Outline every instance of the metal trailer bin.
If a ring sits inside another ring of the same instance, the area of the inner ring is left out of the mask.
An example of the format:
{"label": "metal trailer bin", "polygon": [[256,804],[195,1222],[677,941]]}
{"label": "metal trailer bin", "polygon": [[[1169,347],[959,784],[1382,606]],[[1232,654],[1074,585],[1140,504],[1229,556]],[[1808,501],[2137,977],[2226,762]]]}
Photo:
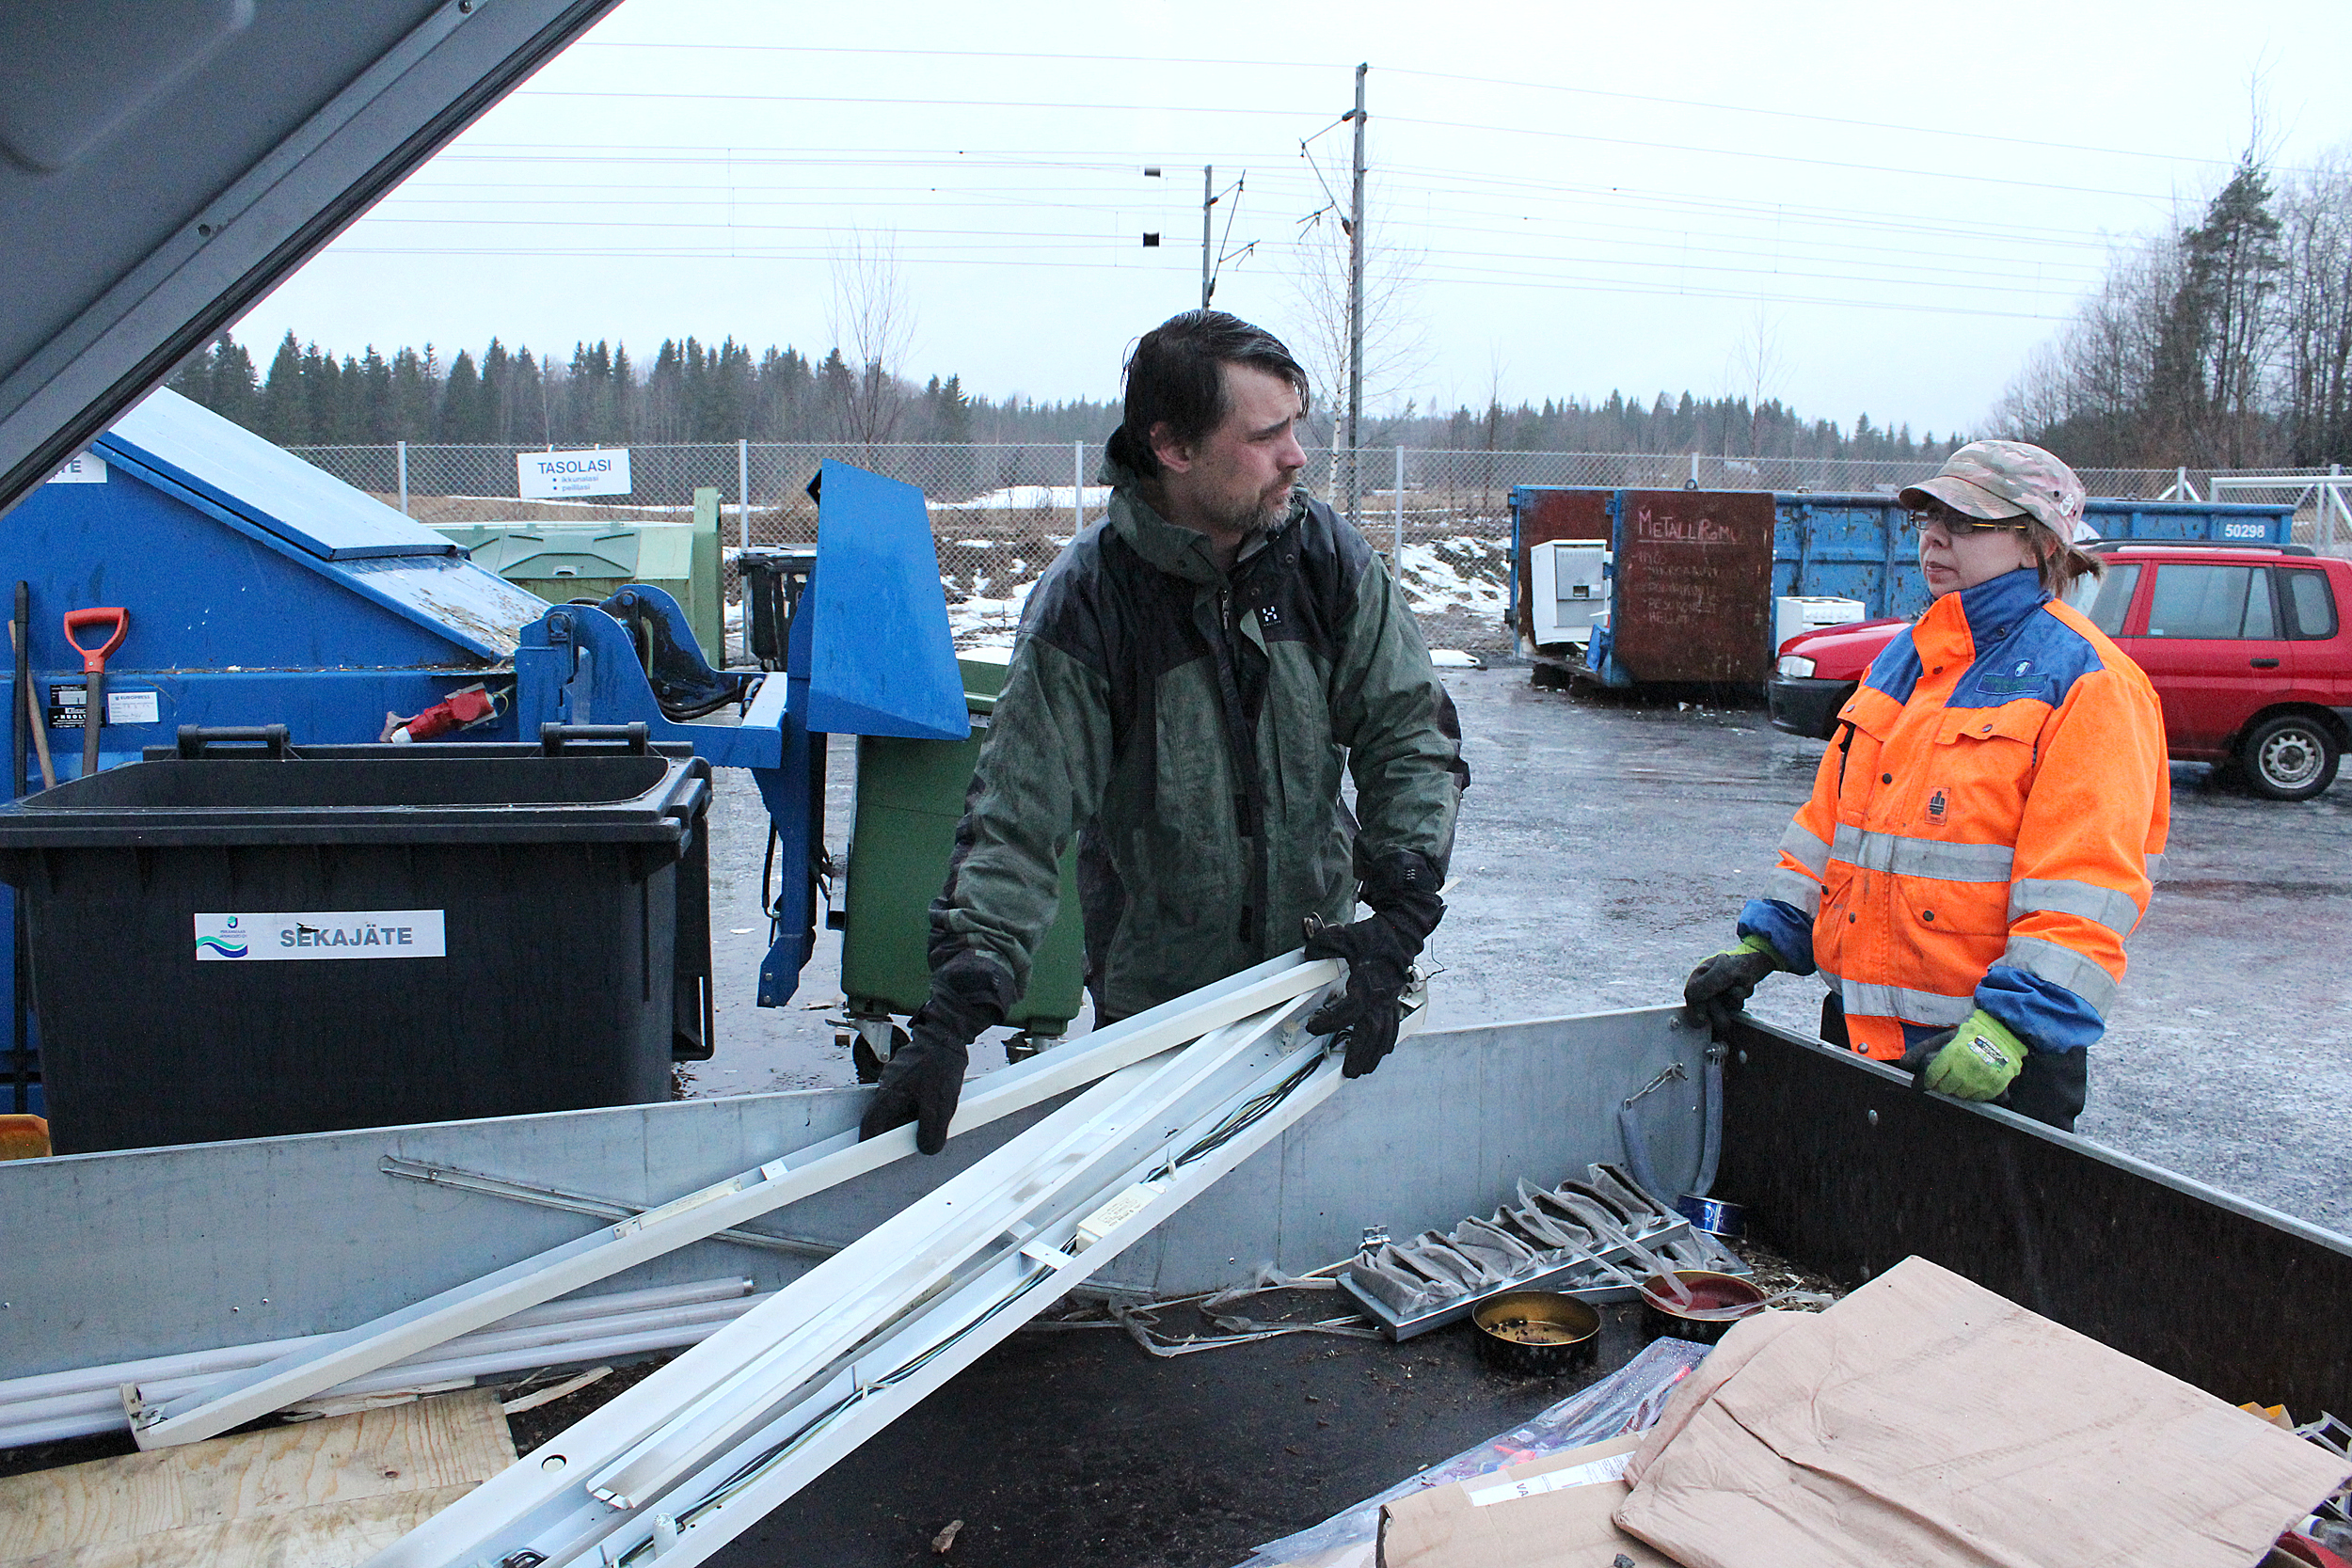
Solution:
{"label": "metal trailer bin", "polygon": [[0,814],[0,874],[26,903],[30,982],[42,1024],[44,1090],[54,1148],[69,1153],[668,1100],[674,1054],[708,1052],[707,764],[675,747],[653,752],[634,726],[548,728],[541,743],[291,748],[283,732],[186,732],[180,748],[30,797]]}
{"label": "metal trailer bin", "polygon": [[[859,740],[856,805],[848,868],[841,972],[848,1014],[859,1037],[855,1046],[859,1069],[870,1079],[888,1053],[891,1014],[912,1014],[929,995],[929,907],[943,889],[956,832],[985,734],[986,717],[1007,678],[1009,653],[983,649],[959,657],[975,734],[961,742],[865,736]],[[1034,1037],[1059,1037],[1080,1008],[1084,975],[1083,927],[1074,879],[1075,845],[1062,856],[1059,911],[1037,951],[1026,990],[1005,1020],[1023,1033],[1008,1052],[1016,1058],[1027,1053]]]}

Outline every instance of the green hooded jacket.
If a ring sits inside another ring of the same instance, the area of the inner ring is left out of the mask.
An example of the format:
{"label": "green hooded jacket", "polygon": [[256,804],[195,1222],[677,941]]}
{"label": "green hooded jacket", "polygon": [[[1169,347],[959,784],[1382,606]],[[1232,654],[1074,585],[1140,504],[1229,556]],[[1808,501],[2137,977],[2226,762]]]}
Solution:
{"label": "green hooded jacket", "polygon": [[[1227,574],[1216,566],[1206,535],[1166,521],[1140,497],[1133,474],[1113,465],[1110,511],[1067,546],[1033,590],[974,779],[948,879],[932,910],[931,967],[984,956],[1004,966],[1016,996],[1026,985],[1033,952],[1057,915],[1059,855],[1078,834],[1089,982],[1100,1016],[1126,1017],[1298,945],[1304,916],[1352,919],[1359,877],[1398,850],[1422,854],[1442,877],[1466,775],[1455,715],[1399,588],[1359,531],[1300,490],[1285,519]],[[1356,782],[1354,816],[1342,800],[1343,768]]]}

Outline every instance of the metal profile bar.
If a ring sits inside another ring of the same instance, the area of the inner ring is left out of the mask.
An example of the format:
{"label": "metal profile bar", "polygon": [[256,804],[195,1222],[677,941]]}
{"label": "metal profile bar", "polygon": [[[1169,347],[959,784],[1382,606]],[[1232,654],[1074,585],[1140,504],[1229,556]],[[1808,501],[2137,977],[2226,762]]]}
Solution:
{"label": "metal profile bar", "polygon": [[[514,1181],[469,1170],[386,1155],[377,1164],[383,1174],[613,1221],[633,1218],[647,1212],[647,1206],[632,1205],[561,1189]],[[715,1231],[710,1239],[798,1256],[828,1258],[840,1249],[837,1244],[806,1238],[773,1235],[731,1228]]]}
{"label": "metal profile bar", "polygon": [[[996,1273],[984,1275],[952,1300],[930,1309],[847,1370],[852,1403],[789,1412],[682,1481],[661,1500],[657,1513],[644,1509],[607,1517],[602,1555],[616,1565],[648,1561],[660,1518],[670,1518],[675,1533],[659,1550],[664,1568],[685,1568],[702,1562],[1007,1337],[1328,1097],[1341,1083],[1339,1060],[1325,1056],[1278,1110],[1171,1183],[1168,1192],[1118,1226],[1088,1250],[1027,1273],[999,1298]],[[1015,1255],[1013,1262],[1033,1262],[1034,1252]]]}
{"label": "metal profile bar", "polygon": [[713,1443],[738,1433],[750,1415],[772,1403],[770,1388],[795,1386],[857,1346],[1003,1235],[1025,1242],[1041,1227],[1039,1212],[1124,1140],[1174,1117],[1172,1108],[1209,1092],[1206,1086],[1275,1030],[1282,1014],[1271,1012],[1214,1032],[1173,1059],[1123,1069],[1031,1133],[879,1227],[791,1301],[780,1300],[767,1318],[791,1331],[686,1412],[591,1476],[588,1490],[601,1500],[623,1507],[667,1488]]}
{"label": "metal profile bar", "polygon": [[[1337,1085],[1338,1067],[1319,1038],[1301,1040],[1296,1022],[1312,1003],[1295,1003],[1216,1033],[1175,1058],[1105,1083],[908,1209],[710,1339],[371,1560],[369,1568],[416,1568],[504,1560],[628,1560],[661,1535],[660,1556],[697,1561],[1292,1123]],[[1081,1225],[1094,1227],[1095,1244],[1077,1250]]]}
{"label": "metal profile bar", "polygon": [[[143,1449],[206,1438],[520,1310],[612,1275],[914,1153],[914,1130],[908,1126],[861,1143],[854,1129],[334,1336],[305,1351],[225,1377],[206,1390],[158,1402],[144,1400],[136,1386],[124,1386],[123,1398],[135,1441]],[[1102,1030],[1089,1049],[1050,1052],[982,1081],[960,1106],[950,1135],[1023,1110],[1329,983],[1340,974],[1333,960],[1304,961],[1295,951]]]}
{"label": "metal profile bar", "polygon": [[[1102,1085],[915,1204],[783,1291],[756,1322],[742,1320],[665,1370],[585,1418],[562,1437],[560,1468],[517,1466],[494,1479],[387,1552],[378,1563],[472,1562],[487,1544],[501,1560],[571,1514],[610,1513],[589,1491],[589,1481],[690,1426],[708,1429],[729,1418],[752,1420],[760,1411],[739,1409],[748,1375],[781,1376],[780,1363],[790,1358],[804,1368],[813,1335],[831,1328],[836,1352],[887,1321],[895,1303],[883,1297],[876,1281],[892,1274],[920,1281],[960,1262],[962,1250],[982,1245],[1018,1221],[1016,1188],[1047,1180],[1057,1155],[1132,1099],[1136,1083],[1154,1075],[1138,1067]],[[933,1268],[908,1270],[906,1263],[928,1251]],[[957,1248],[959,1223],[972,1233]],[[843,1317],[854,1318],[843,1337]]]}

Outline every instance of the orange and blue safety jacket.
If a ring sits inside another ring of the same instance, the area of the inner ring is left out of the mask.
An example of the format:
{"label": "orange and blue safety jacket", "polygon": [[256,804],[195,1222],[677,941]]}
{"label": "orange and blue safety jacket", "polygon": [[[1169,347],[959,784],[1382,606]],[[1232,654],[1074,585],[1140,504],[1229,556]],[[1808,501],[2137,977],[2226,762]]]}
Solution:
{"label": "orange and blue safety jacket", "polygon": [[1853,1049],[1884,1060],[1981,1008],[2036,1050],[2081,1049],[2099,1037],[2125,971],[2125,942],[2144,914],[2165,847],[2169,806],[2167,748],[2158,702],[2146,676],[2079,612],[2043,591],[2033,569],[2021,569],[1941,598],[1881,652],[1846,705],[1809,799],[1788,829],[1764,895],[1744,906],[1738,930],[1768,941],[1786,969],[1821,974],[1841,1000]]}

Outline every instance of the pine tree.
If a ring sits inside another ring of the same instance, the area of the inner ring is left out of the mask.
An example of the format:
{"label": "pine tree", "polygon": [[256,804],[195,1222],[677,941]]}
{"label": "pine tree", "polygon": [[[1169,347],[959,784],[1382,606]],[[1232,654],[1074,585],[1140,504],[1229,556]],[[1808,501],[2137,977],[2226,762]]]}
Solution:
{"label": "pine tree", "polygon": [[475,444],[485,440],[481,381],[470,352],[462,349],[452,363],[443,388],[436,430],[436,440],[455,444]]}
{"label": "pine tree", "polygon": [[290,329],[279,344],[259,395],[259,433],[278,446],[301,444],[307,437],[307,410],[303,381],[303,353],[294,334]]}
{"label": "pine tree", "polygon": [[405,346],[397,351],[391,363],[390,390],[391,439],[421,442],[433,438],[440,380],[432,346],[428,341],[422,354]]}
{"label": "pine tree", "polygon": [[260,419],[258,376],[250,354],[226,331],[216,340],[212,355],[210,394],[207,404],[214,411],[250,430],[256,427]]}
{"label": "pine tree", "polygon": [[2274,332],[2268,306],[2284,263],[2280,248],[2280,222],[2269,210],[2271,191],[2265,173],[2249,154],[2208,205],[2201,223],[2182,234],[2184,271],[2155,357],[2149,402],[2159,427],[2169,426],[2196,461],[2235,467],[2256,460],[2263,443],[2257,402],[2267,369]]}
{"label": "pine tree", "polygon": [[391,367],[370,343],[357,365],[358,392],[355,402],[357,433],[355,438],[365,443],[380,443],[396,439]]}

